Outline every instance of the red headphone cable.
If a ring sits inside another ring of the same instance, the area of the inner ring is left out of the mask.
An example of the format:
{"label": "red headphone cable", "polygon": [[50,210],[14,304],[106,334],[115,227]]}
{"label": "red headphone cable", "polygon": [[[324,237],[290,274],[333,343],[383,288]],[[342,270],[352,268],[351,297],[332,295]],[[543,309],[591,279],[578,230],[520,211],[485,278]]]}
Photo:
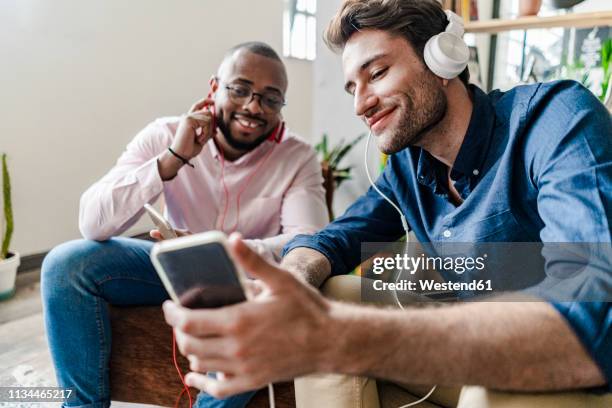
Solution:
{"label": "red headphone cable", "polygon": [[173,359],[174,365],[177,371],[182,384],[183,384],[183,388],[176,401],[174,407],[177,408],[179,407],[179,404],[183,394],[187,392],[189,399],[189,408],[192,408],[193,404],[192,397],[189,388],[186,384],[182,373],[177,361],[176,350],[176,340],[174,330],[172,332],[173,336],[172,343]]}
{"label": "red headphone cable", "polygon": [[[248,186],[250,181],[258,171],[262,165],[266,162],[276,146],[277,143],[275,143],[265,156],[259,163],[256,167],[247,177],[246,181],[242,184],[242,188],[237,195],[237,212],[236,221],[229,233],[233,232],[237,229],[239,221],[240,211],[240,198],[242,194]],[[223,213],[222,218],[220,229],[223,230],[229,204],[229,191],[225,182],[224,175],[224,157],[223,153],[221,149],[219,149],[220,154],[221,158],[221,180],[224,190],[226,200]]]}

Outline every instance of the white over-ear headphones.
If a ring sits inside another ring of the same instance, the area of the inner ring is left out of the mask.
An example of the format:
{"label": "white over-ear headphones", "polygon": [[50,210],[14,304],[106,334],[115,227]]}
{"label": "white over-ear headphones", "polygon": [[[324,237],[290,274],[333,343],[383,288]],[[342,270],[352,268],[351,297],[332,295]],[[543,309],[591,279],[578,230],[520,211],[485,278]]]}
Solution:
{"label": "white over-ear headphones", "polygon": [[462,38],[464,31],[463,21],[461,17],[449,10],[445,10],[449,23],[444,31],[434,36],[427,41],[424,50],[424,59],[427,66],[433,73],[442,78],[447,79],[452,79],[456,77],[466,68],[469,58],[469,50],[466,44]]}

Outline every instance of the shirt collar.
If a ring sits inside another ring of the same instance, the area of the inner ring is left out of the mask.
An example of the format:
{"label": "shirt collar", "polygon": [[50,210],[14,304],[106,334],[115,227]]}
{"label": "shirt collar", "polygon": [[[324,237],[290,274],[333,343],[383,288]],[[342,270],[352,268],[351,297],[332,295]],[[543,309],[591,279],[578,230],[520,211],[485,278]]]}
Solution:
{"label": "shirt collar", "polygon": [[485,161],[493,132],[495,120],[495,112],[491,103],[488,97],[481,89],[474,85],[470,84],[469,89],[472,95],[473,107],[469,125],[463,142],[454,163],[451,173],[451,179],[457,180],[463,177],[467,177],[476,180],[482,171],[482,167]]}
{"label": "shirt collar", "polygon": [[443,165],[429,153],[423,149],[419,149],[420,151],[417,168],[417,181],[421,184],[432,188],[437,195],[444,192],[441,183],[438,183],[439,175],[440,171],[443,171]]}
{"label": "shirt collar", "polygon": [[[254,149],[248,152],[242,156],[238,159],[232,162],[225,160],[226,165],[235,166],[245,165],[250,163],[260,158],[264,155],[276,144],[270,141],[266,140]],[[214,159],[221,160],[221,153],[212,137],[207,143],[210,153]]]}
{"label": "shirt collar", "polygon": [[[488,96],[479,88],[474,85],[470,84],[468,88],[472,96],[473,108],[467,131],[451,172],[451,179],[456,180],[466,177],[472,182],[478,179],[489,148],[490,141],[493,133],[495,118],[495,113]],[[417,181],[421,184],[428,186],[438,193],[444,193],[446,189],[446,167],[425,150],[421,149],[417,167]]]}

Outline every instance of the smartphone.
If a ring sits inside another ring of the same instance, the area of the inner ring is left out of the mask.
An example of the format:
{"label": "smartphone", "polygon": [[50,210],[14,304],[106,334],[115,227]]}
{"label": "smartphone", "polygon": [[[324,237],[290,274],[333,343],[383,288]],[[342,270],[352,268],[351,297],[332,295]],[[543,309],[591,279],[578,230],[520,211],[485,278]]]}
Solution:
{"label": "smartphone", "polygon": [[167,220],[153,207],[149,204],[145,204],[144,207],[153,222],[160,232],[160,233],[164,239],[169,239],[176,238],[179,236]]}
{"label": "smartphone", "polygon": [[154,245],[150,256],[154,266],[163,284],[173,300],[185,307],[192,308],[216,308],[241,302],[247,299],[246,283],[248,278],[238,265],[234,262],[228,247],[227,238],[223,232],[211,231],[166,241],[159,242]]}

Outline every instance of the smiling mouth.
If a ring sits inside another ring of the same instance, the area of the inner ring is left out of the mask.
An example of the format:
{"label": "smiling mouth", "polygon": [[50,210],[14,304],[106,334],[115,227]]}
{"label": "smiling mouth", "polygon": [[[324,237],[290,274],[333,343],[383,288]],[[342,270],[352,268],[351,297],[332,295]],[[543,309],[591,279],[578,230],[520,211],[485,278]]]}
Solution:
{"label": "smiling mouth", "polygon": [[242,127],[250,129],[255,129],[266,126],[265,125],[265,121],[264,121],[250,117],[240,114],[234,114],[234,115],[233,119],[237,121]]}
{"label": "smiling mouth", "polygon": [[371,128],[370,129],[374,128],[375,126],[386,118],[397,109],[397,107],[393,107],[393,108],[386,109],[376,114],[369,118],[366,118],[367,125]]}

